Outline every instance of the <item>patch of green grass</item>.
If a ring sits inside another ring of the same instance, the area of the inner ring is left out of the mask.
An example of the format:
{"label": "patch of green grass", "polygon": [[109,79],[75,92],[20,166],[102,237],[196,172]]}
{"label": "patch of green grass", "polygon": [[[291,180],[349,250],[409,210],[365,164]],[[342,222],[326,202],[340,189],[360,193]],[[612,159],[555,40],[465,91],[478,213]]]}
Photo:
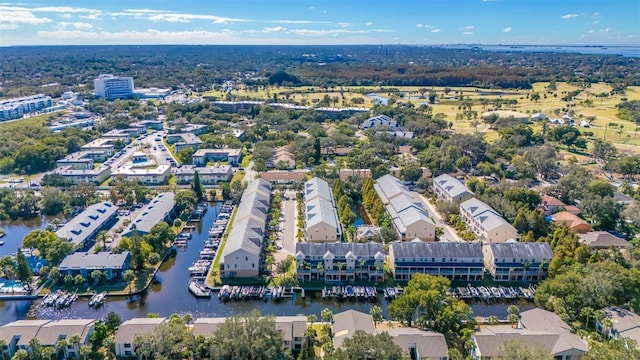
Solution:
{"label": "patch of green grass", "polygon": [[0,122],[0,129],[5,129],[10,130],[16,128],[20,128],[30,126],[45,127],[49,120],[51,118],[56,115],[52,114],[45,114],[43,115],[39,115],[24,119],[13,120],[4,122]]}
{"label": "patch of green grass", "polygon": [[251,154],[248,154],[244,156],[240,164],[240,167],[245,168],[249,166],[252,156]]}
{"label": "patch of green grass", "polygon": [[236,206],[233,211],[232,215],[228,223],[230,225],[225,229],[225,233],[224,233],[213,263],[209,270],[206,283],[211,287],[221,284],[220,269],[219,265],[222,257],[223,252],[228,236],[228,235],[232,228],[237,211],[238,207]]}
{"label": "patch of green grass", "polygon": [[234,180],[238,180],[242,181],[244,179],[245,175],[245,171],[237,171],[233,176],[231,180],[232,183]]}

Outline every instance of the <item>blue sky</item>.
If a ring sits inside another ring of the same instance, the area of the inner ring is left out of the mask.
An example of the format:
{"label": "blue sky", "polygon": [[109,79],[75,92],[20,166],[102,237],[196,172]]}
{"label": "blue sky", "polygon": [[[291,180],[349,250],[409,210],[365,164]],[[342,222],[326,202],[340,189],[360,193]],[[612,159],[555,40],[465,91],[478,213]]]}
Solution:
{"label": "blue sky", "polygon": [[38,1],[0,2],[0,45],[97,44],[450,44],[458,43],[507,44],[571,44],[640,45],[640,0],[366,0],[198,0],[119,0],[85,1],[42,0]]}

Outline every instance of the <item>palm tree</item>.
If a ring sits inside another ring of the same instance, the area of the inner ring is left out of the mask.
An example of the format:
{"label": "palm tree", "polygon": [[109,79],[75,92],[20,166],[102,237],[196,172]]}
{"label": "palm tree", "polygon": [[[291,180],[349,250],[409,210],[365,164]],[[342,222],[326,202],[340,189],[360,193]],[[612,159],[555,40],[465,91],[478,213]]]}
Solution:
{"label": "palm tree", "polygon": [[55,348],[58,353],[63,352],[63,353],[66,357],[66,351],[68,344],[67,340],[65,339],[61,339],[56,343]]}
{"label": "palm tree", "polygon": [[487,323],[490,325],[495,325],[499,323],[499,320],[497,316],[493,315],[492,315],[487,318]]}
{"label": "palm tree", "polygon": [[49,360],[51,360],[52,356],[55,355],[56,351],[54,347],[52,346],[46,346],[41,349],[41,355],[44,359]]}
{"label": "palm tree", "polygon": [[307,317],[307,321],[313,326],[314,322],[317,322],[318,320],[317,316],[315,314],[311,314]]}
{"label": "palm tree", "polygon": [[79,348],[81,341],[81,336],[77,334],[73,334],[69,339],[69,344],[73,345],[74,347],[75,352],[79,352]]}
{"label": "palm tree", "polygon": [[87,359],[92,353],[92,347],[88,345],[82,345],[80,348],[79,352],[81,357],[84,359],[82,360],[87,360]]}
{"label": "palm tree", "polygon": [[589,327],[589,318],[594,315],[594,309],[590,307],[583,307],[580,311],[580,316],[584,317],[586,318],[585,323],[585,328],[588,329]]}
{"label": "palm tree", "polygon": [[517,323],[519,318],[518,315],[514,314],[508,314],[507,319],[507,320],[511,325],[512,323],[512,327]]}
{"label": "palm tree", "polygon": [[543,278],[544,274],[545,266],[548,265],[548,261],[546,259],[542,259],[540,262],[540,264],[538,270],[538,281],[541,281]]}
{"label": "palm tree", "polygon": [[6,355],[4,349],[8,344],[6,340],[1,338],[0,339],[0,349],[2,349],[2,351],[0,354],[1,355],[0,359],[4,360],[6,359]]}
{"label": "palm tree", "polygon": [[529,270],[531,267],[532,263],[528,261],[524,261],[523,263],[522,261],[522,265],[524,272],[523,276],[523,280],[526,284],[527,282],[527,274]]}
{"label": "palm tree", "polygon": [[613,324],[612,320],[610,318],[606,317],[603,319],[602,319],[601,323],[603,327],[603,335],[605,339],[608,339],[610,330]]}

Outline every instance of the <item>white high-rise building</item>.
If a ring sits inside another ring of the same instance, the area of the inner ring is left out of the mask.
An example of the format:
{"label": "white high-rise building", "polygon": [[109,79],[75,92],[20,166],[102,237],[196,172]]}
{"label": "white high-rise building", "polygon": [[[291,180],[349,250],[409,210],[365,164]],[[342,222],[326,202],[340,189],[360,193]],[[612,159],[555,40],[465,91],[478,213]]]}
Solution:
{"label": "white high-rise building", "polygon": [[134,97],[133,96],[134,85],[132,77],[119,77],[108,74],[103,74],[94,80],[95,95],[102,98],[109,100]]}

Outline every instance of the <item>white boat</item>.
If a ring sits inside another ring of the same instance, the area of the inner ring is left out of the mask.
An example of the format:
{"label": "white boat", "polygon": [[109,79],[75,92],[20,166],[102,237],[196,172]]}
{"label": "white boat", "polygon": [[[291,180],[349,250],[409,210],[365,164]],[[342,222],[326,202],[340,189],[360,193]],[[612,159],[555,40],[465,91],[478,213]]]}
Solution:
{"label": "white boat", "polygon": [[190,281],[188,285],[189,291],[194,295],[197,297],[210,297],[210,294],[211,290],[207,288],[202,284],[201,284],[196,281]]}

